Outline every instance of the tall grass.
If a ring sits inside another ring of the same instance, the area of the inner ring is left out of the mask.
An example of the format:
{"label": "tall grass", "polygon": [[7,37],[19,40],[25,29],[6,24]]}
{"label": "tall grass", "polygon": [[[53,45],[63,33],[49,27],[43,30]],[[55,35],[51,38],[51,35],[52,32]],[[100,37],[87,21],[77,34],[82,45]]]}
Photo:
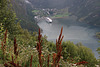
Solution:
{"label": "tall grass", "polygon": [[[3,57],[3,62],[5,63],[3,63],[5,67],[33,67],[35,63],[34,61],[33,63],[33,59],[36,59],[37,56],[38,61],[39,62],[35,64],[38,64],[35,66],[40,67],[59,67],[59,62],[61,58],[62,48],[61,44],[64,36],[62,36],[63,27],[62,26],[60,34],[58,39],[56,39],[56,50],[57,52],[56,53],[52,53],[53,56],[52,56],[49,54],[45,56],[44,56],[42,52],[43,52],[42,49],[43,45],[42,44],[42,36],[40,28],[39,30],[38,37],[37,46],[36,47],[37,53],[36,52],[35,50],[35,53],[38,54],[38,55],[33,55],[35,54],[31,52],[29,52],[33,54],[31,55],[29,56],[31,56],[30,61],[28,58],[28,60],[23,62],[21,57],[23,57],[25,56],[21,56],[20,58],[21,50],[19,50],[19,47],[22,47],[20,46],[18,47],[17,41],[15,37],[14,38],[14,42],[12,47],[11,45],[12,48],[11,49],[9,48],[7,52],[6,48],[8,48],[8,45],[6,45],[7,31],[7,29],[4,35],[4,38],[2,42],[1,43],[2,52],[3,56],[2,59]],[[7,58],[11,57],[10,58],[10,59]],[[24,60],[26,58],[22,59]],[[26,50],[28,50],[27,48]]]}

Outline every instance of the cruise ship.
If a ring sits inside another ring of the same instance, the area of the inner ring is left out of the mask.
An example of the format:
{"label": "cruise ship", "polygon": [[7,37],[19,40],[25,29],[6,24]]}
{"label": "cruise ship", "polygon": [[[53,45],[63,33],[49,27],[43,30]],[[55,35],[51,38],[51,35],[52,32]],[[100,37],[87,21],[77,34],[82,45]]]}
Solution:
{"label": "cruise ship", "polygon": [[45,21],[49,23],[52,23],[52,19],[48,18],[50,17],[45,17]]}
{"label": "cruise ship", "polygon": [[52,19],[51,19],[48,17],[43,17],[35,16],[34,18],[36,22],[39,22],[44,20],[45,21],[48,23],[52,23]]}

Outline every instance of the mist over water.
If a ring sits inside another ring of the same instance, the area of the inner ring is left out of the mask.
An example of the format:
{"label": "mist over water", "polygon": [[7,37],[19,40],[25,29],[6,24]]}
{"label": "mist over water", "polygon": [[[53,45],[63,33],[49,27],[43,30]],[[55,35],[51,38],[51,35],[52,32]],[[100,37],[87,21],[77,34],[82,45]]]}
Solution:
{"label": "mist over water", "polygon": [[59,36],[61,27],[63,26],[63,31],[64,39],[62,40],[66,41],[70,41],[69,40],[73,42],[75,43],[73,44],[76,44],[80,42],[85,46],[87,46],[87,47],[92,49],[92,50],[95,54],[96,58],[100,58],[97,56],[99,56],[97,52],[96,51],[97,48],[100,47],[100,43],[98,43],[98,39],[96,39],[95,34],[95,33],[99,31],[100,27],[98,28],[92,26],[92,27],[85,23],[81,23],[71,19],[55,19],[54,18],[53,23],[50,24],[44,21],[40,21],[38,24],[39,26],[43,31],[43,33],[42,34],[47,36],[49,38],[46,38],[50,41],[52,41],[56,42],[56,38]]}

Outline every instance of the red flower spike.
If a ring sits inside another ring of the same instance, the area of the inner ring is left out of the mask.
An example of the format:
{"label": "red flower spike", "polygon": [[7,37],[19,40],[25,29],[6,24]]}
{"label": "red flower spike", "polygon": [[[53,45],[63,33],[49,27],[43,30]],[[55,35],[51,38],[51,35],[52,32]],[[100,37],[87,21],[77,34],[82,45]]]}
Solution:
{"label": "red flower spike", "polygon": [[56,45],[57,55],[55,52],[56,56],[56,58],[54,54],[53,55],[53,66],[58,67],[59,67],[59,63],[61,56],[62,48],[61,44],[64,37],[65,36],[62,36],[63,27],[62,26],[61,30],[58,40],[56,38]]}
{"label": "red flower spike", "polygon": [[48,60],[47,61],[48,65],[47,66],[49,67],[49,54],[48,56]]}
{"label": "red flower spike", "polygon": [[76,65],[85,64],[89,63],[85,61],[80,62],[76,63]]}
{"label": "red flower spike", "polygon": [[58,65],[55,67],[59,67],[59,63]]}
{"label": "red flower spike", "polygon": [[17,67],[17,64],[11,61],[12,62],[7,62],[9,63],[15,67]]}
{"label": "red flower spike", "polygon": [[40,29],[39,28],[38,40],[37,46],[36,46],[38,53],[39,61],[40,67],[42,67],[42,58],[41,60],[42,48],[41,44],[42,42],[41,37],[42,37]]}
{"label": "red flower spike", "polygon": [[62,35],[63,28],[62,26],[61,30],[58,40],[58,44],[60,41],[60,39]]}
{"label": "red flower spike", "polygon": [[6,30],[4,39],[4,43],[6,43],[7,33],[7,28]]}
{"label": "red flower spike", "polygon": [[64,34],[61,39],[60,46],[64,37]]}
{"label": "red flower spike", "polygon": [[12,62],[14,62],[13,57],[12,55]]}
{"label": "red flower spike", "polygon": [[3,49],[4,48],[3,41],[1,43],[1,48]]}
{"label": "red flower spike", "polygon": [[30,66],[31,67],[32,67],[32,63],[33,55],[31,55]]}
{"label": "red flower spike", "polygon": [[17,64],[17,67],[22,67],[20,66],[19,65],[19,61]]}
{"label": "red flower spike", "polygon": [[14,53],[17,57],[18,53],[17,49],[18,45],[16,43],[16,38],[14,38]]}
{"label": "red flower spike", "polygon": [[6,62],[4,65],[5,67],[9,67],[9,66]]}
{"label": "red flower spike", "polygon": [[[12,55],[12,61],[8,62],[9,63],[13,66],[16,67],[20,67],[22,66],[19,66],[19,63],[15,64],[17,63],[14,63],[14,60]],[[7,66],[10,67],[12,66]]]}
{"label": "red flower spike", "polygon": [[56,53],[53,53],[53,65],[56,65],[56,55],[57,57]]}
{"label": "red flower spike", "polygon": [[26,63],[25,66],[26,67],[27,67]]}
{"label": "red flower spike", "polygon": [[39,67],[39,63],[38,66]]}

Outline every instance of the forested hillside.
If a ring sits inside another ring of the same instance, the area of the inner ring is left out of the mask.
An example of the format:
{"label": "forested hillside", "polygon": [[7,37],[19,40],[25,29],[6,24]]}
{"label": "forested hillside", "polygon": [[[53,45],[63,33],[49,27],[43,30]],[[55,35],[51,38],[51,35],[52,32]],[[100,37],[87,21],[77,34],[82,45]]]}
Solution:
{"label": "forested hillside", "polygon": [[78,1],[73,0],[73,5],[72,3],[69,9],[69,11],[73,14],[71,15],[76,15],[78,18],[78,20],[83,21],[84,21],[93,25],[100,26],[100,12],[99,14],[100,10],[100,0],[91,0],[93,1],[89,0],[76,0]]}
{"label": "forested hillside", "polygon": [[33,8],[33,6],[29,3],[28,3],[24,0],[13,0],[11,1],[13,6],[12,9],[13,7],[13,9],[16,13],[18,20],[20,20],[20,25],[21,23],[22,28],[27,29],[30,31],[37,31],[39,28],[37,24],[34,20],[34,16],[32,12]]}

